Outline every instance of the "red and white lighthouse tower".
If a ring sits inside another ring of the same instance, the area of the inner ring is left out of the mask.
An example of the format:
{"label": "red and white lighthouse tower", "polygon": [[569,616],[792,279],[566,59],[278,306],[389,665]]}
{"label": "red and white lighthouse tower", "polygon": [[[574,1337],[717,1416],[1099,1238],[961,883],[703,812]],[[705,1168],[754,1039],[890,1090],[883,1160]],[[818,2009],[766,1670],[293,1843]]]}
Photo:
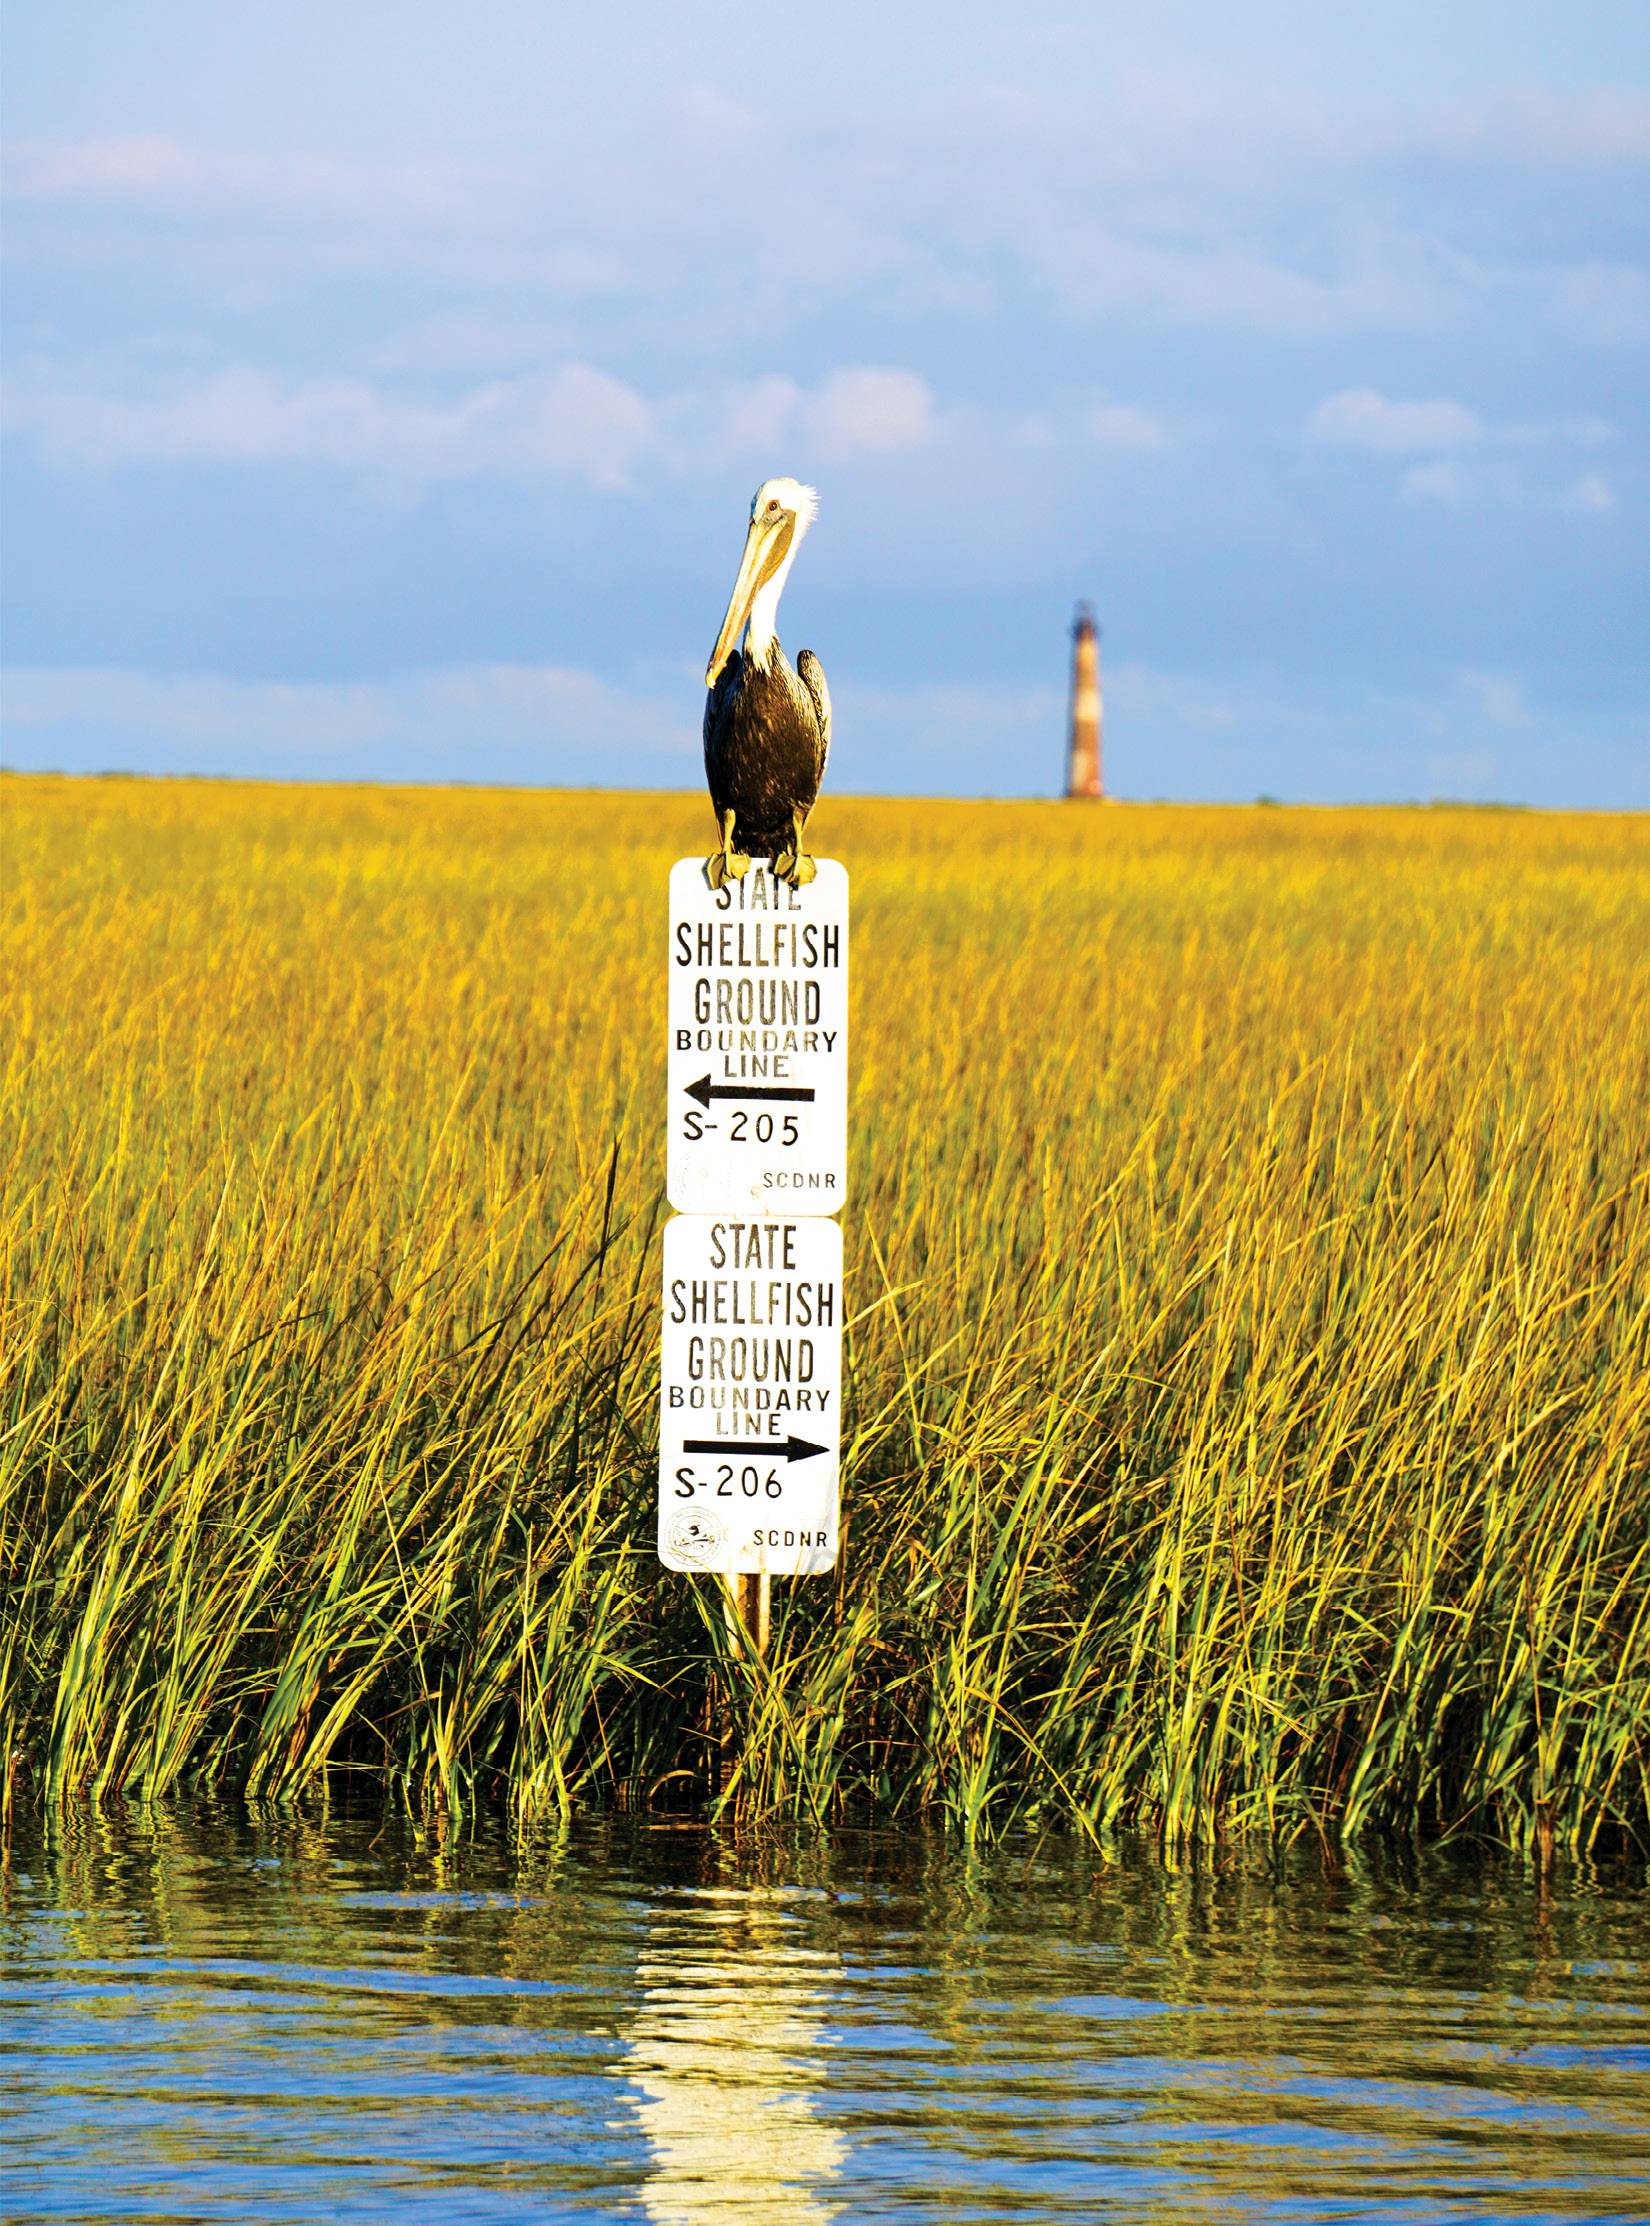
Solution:
{"label": "red and white lighthouse tower", "polygon": [[1091,606],[1083,602],[1078,608],[1073,630],[1073,661],[1068,782],[1066,794],[1069,799],[1103,797],[1103,723],[1099,655],[1099,633]]}

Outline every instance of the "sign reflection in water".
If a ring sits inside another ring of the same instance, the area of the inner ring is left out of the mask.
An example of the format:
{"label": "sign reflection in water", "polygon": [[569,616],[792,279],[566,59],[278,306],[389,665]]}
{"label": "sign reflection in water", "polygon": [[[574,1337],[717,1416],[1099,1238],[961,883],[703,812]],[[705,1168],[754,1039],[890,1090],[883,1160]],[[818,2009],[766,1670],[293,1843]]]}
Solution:
{"label": "sign reflection in water", "polygon": [[729,2206],[776,2226],[814,2226],[838,2214],[821,2191],[840,2174],[846,2147],[819,2112],[829,2045],[823,2029],[839,1967],[835,1957],[805,1947],[785,1904],[797,1894],[707,1889],[691,1895],[650,1933],[637,1973],[645,1993],[618,2070],[639,2098],[638,2111],[653,2153],[653,2170],[639,2192],[648,2217],[668,2226],[724,2225]]}
{"label": "sign reflection in water", "polygon": [[202,1802],[16,1813],[9,1864],[0,1867],[0,2182],[17,2217],[217,2219],[239,2226],[448,2226],[453,2219],[649,2218],[668,2223],[933,2222],[1253,2219],[1650,2217],[1650,1899],[1642,1863],[1529,1866],[1459,1850],[1235,1850],[1170,1869],[1127,1842],[1106,1862],[1068,1841],[961,1859],[934,1835],[839,1833],[800,1854],[622,1818],[524,1835],[478,1813],[463,1832],[430,1833],[392,1815]]}

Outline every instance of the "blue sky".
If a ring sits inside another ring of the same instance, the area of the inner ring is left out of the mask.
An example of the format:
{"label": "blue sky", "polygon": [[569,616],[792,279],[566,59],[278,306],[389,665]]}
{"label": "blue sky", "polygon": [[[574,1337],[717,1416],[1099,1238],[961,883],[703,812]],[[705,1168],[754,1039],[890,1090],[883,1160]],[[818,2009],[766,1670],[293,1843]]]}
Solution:
{"label": "blue sky", "polygon": [[910,793],[1049,794],[1061,776],[1070,610],[1087,596],[1103,620],[1109,781],[1132,797],[1471,798],[1650,807],[1650,10],[1624,5],[1160,6],[1151,11],[1044,6],[540,6],[78,5],[12,10],[4,41],[3,762],[24,767],[696,786],[703,666],[732,579],[751,487],[776,470],[816,483],[822,510],[781,607],[782,637],[823,657],[837,710],[833,787]]}

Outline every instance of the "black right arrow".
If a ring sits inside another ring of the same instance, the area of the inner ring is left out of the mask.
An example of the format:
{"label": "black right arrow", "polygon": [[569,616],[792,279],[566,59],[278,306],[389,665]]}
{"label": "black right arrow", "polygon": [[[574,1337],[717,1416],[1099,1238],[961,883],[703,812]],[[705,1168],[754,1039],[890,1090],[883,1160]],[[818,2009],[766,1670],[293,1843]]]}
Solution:
{"label": "black right arrow", "polygon": [[708,1110],[713,1099],[757,1100],[799,1102],[814,1102],[816,1094],[813,1088],[777,1088],[714,1086],[708,1074],[694,1084],[684,1086],[685,1092]]}
{"label": "black right arrow", "polygon": [[[765,1448],[760,1441],[692,1440],[683,1442],[683,1453],[706,1453],[779,1451],[778,1445],[770,1442]],[[827,1451],[827,1447],[792,1436],[785,1441],[784,1458],[789,1462],[808,1459]]]}

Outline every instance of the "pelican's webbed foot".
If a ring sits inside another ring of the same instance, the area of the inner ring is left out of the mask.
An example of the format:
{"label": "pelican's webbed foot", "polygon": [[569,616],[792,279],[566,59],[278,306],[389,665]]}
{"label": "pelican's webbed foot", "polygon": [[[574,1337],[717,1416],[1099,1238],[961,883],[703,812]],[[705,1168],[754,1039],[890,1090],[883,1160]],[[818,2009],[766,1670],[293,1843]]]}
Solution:
{"label": "pelican's webbed foot", "polygon": [[734,836],[737,817],[736,808],[719,815],[723,846],[706,861],[705,870],[710,886],[717,890],[728,881],[742,879],[750,867],[750,854],[734,849]]}
{"label": "pelican's webbed foot", "polygon": [[785,880],[793,889],[805,886],[817,878],[817,866],[812,857],[804,854],[801,847],[807,815],[794,809],[792,815],[793,841],[773,859],[773,872],[776,879]]}

